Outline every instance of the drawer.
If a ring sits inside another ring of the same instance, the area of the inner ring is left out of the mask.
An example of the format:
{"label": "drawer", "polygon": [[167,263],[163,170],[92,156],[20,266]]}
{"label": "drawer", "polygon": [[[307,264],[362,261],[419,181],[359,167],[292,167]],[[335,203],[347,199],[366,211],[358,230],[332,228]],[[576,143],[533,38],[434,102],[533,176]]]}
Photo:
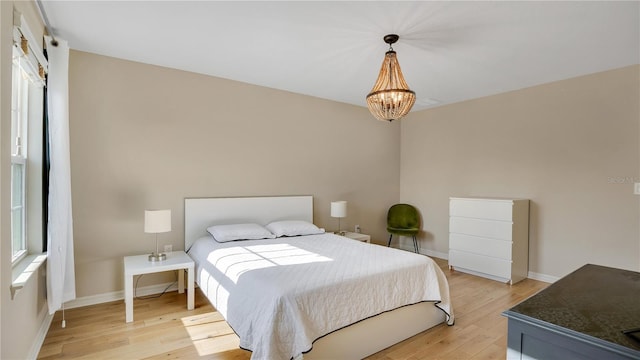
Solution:
{"label": "drawer", "polygon": [[512,221],[513,202],[509,200],[490,200],[456,199],[452,198],[450,201],[450,207],[449,211],[451,216],[456,216],[474,218],[499,220],[504,221]]}
{"label": "drawer", "polygon": [[449,248],[452,249],[459,250],[506,260],[512,260],[512,242],[504,240],[485,238],[455,233],[450,233]]}
{"label": "drawer", "polygon": [[449,227],[450,233],[456,233],[486,238],[490,238],[511,241],[512,239],[512,229],[513,225],[511,221],[499,221],[470,218],[460,217],[450,217],[450,222]]}
{"label": "drawer", "polygon": [[481,255],[479,255],[451,249],[449,252],[449,265],[455,267],[459,267],[490,275],[507,279],[511,279],[511,261],[502,260]]}

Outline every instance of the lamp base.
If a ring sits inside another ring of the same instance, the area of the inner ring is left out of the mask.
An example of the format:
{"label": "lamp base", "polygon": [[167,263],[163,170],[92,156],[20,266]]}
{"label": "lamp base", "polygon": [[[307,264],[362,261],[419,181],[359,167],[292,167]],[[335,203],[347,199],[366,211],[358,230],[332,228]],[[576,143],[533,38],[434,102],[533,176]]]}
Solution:
{"label": "lamp base", "polygon": [[162,253],[156,254],[157,253],[153,253],[148,256],[148,261],[151,262],[160,262],[166,260],[166,254]]}

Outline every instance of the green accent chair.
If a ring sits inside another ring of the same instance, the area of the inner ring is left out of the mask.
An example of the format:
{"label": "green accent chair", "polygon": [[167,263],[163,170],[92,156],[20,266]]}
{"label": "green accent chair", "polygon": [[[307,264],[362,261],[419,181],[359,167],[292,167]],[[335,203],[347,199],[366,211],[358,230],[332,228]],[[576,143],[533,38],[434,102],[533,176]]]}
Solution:
{"label": "green accent chair", "polygon": [[387,216],[387,230],[390,234],[388,245],[390,247],[393,235],[412,237],[414,245],[414,251],[419,254],[419,251],[416,237],[420,229],[420,220],[418,212],[414,206],[407,204],[395,204],[389,208]]}

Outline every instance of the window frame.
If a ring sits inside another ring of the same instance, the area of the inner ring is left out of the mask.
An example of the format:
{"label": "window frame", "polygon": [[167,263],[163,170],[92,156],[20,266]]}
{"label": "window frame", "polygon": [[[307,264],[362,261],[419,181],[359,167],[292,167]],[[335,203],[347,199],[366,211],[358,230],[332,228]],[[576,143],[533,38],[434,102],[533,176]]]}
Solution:
{"label": "window frame", "polygon": [[[11,244],[12,264],[16,264],[27,255],[27,170],[28,139],[29,109],[29,97],[31,82],[22,63],[24,55],[18,49],[18,45],[14,44],[13,50],[12,69],[11,124]],[[15,217],[17,209],[20,213],[19,238],[16,242],[16,222]],[[19,175],[16,171],[16,164],[20,166]],[[19,181],[19,190],[16,190],[17,181]],[[18,191],[19,199],[14,198]]]}
{"label": "window frame", "polygon": [[[36,197],[42,196],[38,178],[42,176],[41,161],[42,144],[37,143],[43,141],[42,128],[44,105],[43,101],[46,69],[47,64],[40,61],[41,51],[32,47],[34,43],[30,31],[23,26],[14,25],[13,35],[11,113],[11,251],[12,267],[16,266],[31,253],[38,253],[42,252],[45,233],[41,231],[41,223],[47,220],[37,216],[41,212],[42,200]],[[29,131],[34,126],[35,132]],[[19,220],[14,217],[20,216]],[[22,23],[24,19],[20,16]]]}

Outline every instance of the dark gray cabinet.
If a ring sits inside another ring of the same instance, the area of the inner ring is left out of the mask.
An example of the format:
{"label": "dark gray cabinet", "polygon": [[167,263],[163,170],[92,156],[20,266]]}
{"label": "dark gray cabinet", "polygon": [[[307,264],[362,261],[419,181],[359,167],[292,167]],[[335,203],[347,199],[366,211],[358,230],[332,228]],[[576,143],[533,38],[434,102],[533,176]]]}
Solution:
{"label": "dark gray cabinet", "polygon": [[503,313],[508,319],[508,340],[507,359],[599,359],[640,359],[640,341],[623,334],[623,330],[640,328],[640,273],[590,264],[584,266],[563,278],[535,295]]}

